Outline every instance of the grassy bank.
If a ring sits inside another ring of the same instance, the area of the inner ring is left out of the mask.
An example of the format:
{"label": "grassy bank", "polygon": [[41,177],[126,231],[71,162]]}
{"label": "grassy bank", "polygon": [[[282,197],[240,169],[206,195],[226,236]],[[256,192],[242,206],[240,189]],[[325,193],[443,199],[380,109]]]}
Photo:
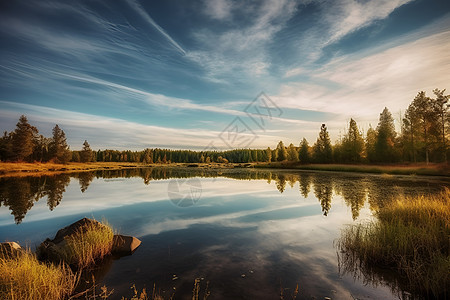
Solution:
{"label": "grassy bank", "polygon": [[372,173],[379,174],[408,175],[420,175],[443,176],[450,176],[449,166],[445,164],[433,164],[425,165],[427,164],[393,165],[374,165],[352,164],[303,164],[288,162],[273,162],[269,163],[259,163],[254,165],[255,167],[260,168],[291,169],[324,171],[347,172]]}
{"label": "grassy bank", "polygon": [[0,299],[21,300],[28,300],[67,299],[72,293],[75,287],[77,281],[77,277],[69,268],[64,265],[57,265],[42,263],[32,254],[26,251],[22,255],[14,256],[0,256]]}
{"label": "grassy bank", "polygon": [[379,272],[381,268],[392,270],[403,278],[397,284],[401,289],[405,289],[420,297],[435,298],[444,298],[450,294],[450,253],[450,190],[447,189],[439,195],[427,197],[404,198],[398,199],[381,208],[377,214],[378,221],[364,224],[350,226],[344,230],[338,244],[341,251],[340,258],[344,268],[348,270],[354,270],[358,269],[368,278],[374,278],[373,273]]}
{"label": "grassy bank", "polygon": [[0,162],[0,176],[16,176],[49,175],[61,173],[86,171],[101,170],[113,170],[144,167],[147,165],[137,163],[127,163],[105,162],[79,163],[58,164],[54,163],[29,163],[17,162],[13,163],[7,162]]}

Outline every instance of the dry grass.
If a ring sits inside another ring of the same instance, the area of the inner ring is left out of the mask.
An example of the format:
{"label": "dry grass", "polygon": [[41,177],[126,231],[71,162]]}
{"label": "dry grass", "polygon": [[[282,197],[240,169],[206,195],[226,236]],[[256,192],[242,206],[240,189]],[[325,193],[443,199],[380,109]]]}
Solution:
{"label": "dry grass", "polygon": [[110,226],[104,223],[99,224],[93,223],[89,223],[79,228],[77,232],[64,238],[66,243],[62,251],[63,260],[71,264],[75,263],[75,264],[79,269],[83,269],[92,266],[99,260],[103,259],[105,256],[110,254],[112,249],[114,232]]}
{"label": "dry grass", "polygon": [[9,300],[29,300],[66,299],[73,291],[77,282],[77,276],[73,274],[71,270],[64,265],[45,264],[38,261],[34,255],[29,253],[25,253],[21,255],[13,257],[0,257],[0,299]]}
{"label": "dry grass", "polygon": [[356,264],[368,274],[373,267],[383,267],[393,269],[403,277],[406,283],[404,287],[418,295],[438,298],[448,296],[450,284],[450,190],[446,189],[442,194],[427,197],[403,198],[397,200],[380,209],[377,215],[379,220],[375,222],[351,226],[344,230],[338,244],[342,252],[341,259],[348,269],[353,269]]}
{"label": "dry grass", "polygon": [[102,162],[80,163],[72,162],[65,164],[58,164],[49,162],[47,163],[42,163],[34,162],[36,163],[12,162],[0,162],[0,177],[17,176],[34,176],[51,175],[70,172],[90,171],[99,170],[113,170],[145,167],[145,165],[138,163],[129,163],[107,162]]}
{"label": "dry grass", "polygon": [[271,163],[259,163],[254,167],[264,168],[297,169],[306,170],[333,171],[338,172],[351,172],[368,173],[383,174],[406,175],[421,175],[444,176],[450,176],[448,165],[444,164],[414,164],[404,165],[400,164],[382,165],[347,164],[308,164],[304,165],[299,163],[287,162],[273,162]]}
{"label": "dry grass", "polygon": [[[168,298],[164,297],[156,287],[154,283],[152,294],[150,296],[147,292],[145,288],[140,293],[133,284],[132,288],[134,292],[134,295],[130,299],[123,297],[120,299],[125,300],[162,300],[166,299],[171,300],[175,298],[175,293],[168,296]],[[203,296],[200,295],[202,294],[201,287],[201,279],[197,277],[194,281],[194,285],[192,293],[192,300],[197,300],[201,299],[203,300],[207,300],[210,295],[209,286],[209,282],[206,282],[206,286],[203,292]]]}

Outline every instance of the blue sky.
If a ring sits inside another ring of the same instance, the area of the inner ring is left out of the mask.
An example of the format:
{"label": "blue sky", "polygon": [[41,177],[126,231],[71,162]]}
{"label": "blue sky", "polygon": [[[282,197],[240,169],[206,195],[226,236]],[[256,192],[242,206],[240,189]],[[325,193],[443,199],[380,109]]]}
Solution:
{"label": "blue sky", "polygon": [[[322,123],[327,123],[333,142],[343,134],[350,118],[354,118],[363,131],[377,124],[379,114],[386,105],[397,120],[420,89],[431,95],[434,88],[450,88],[450,1],[442,0],[304,1],[282,0],[248,1],[214,0],[197,1],[91,0],[70,1],[14,0],[0,3],[0,129],[11,131],[21,114],[26,114],[32,124],[36,125],[44,135],[49,136],[55,123],[65,130],[72,149],[80,149],[84,140],[88,140],[94,149],[142,149],[148,147],[191,149],[243,147],[275,147],[279,140],[297,145],[304,136],[314,144]],[[276,115],[266,115],[263,126],[246,113],[246,107],[262,92]],[[256,137],[251,139],[233,138],[233,133],[242,137]]]}

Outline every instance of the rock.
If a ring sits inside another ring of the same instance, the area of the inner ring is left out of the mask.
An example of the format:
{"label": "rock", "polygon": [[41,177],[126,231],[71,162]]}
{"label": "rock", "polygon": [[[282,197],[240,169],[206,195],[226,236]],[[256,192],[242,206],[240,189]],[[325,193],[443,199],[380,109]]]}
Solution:
{"label": "rock", "polygon": [[[47,238],[37,249],[37,255],[40,260],[47,260],[57,262],[63,260],[70,265],[76,265],[78,262],[75,256],[67,252],[67,238],[79,232],[86,232],[90,228],[103,228],[107,226],[97,221],[86,218],[84,218],[72,224],[59,230],[56,234],[53,240]],[[117,256],[131,255],[140,244],[142,242],[135,237],[118,235],[114,235],[111,253]]]}
{"label": "rock", "polygon": [[99,222],[98,221],[86,218],[84,218],[68,226],[63,228],[58,231],[55,237],[52,241],[55,245],[63,241],[66,236],[69,236],[81,230],[84,230],[88,227],[84,225],[92,225],[100,227],[105,227],[105,225],[104,225]]}
{"label": "rock", "polygon": [[114,235],[113,241],[112,254],[122,256],[126,255],[130,255],[138,248],[141,243],[142,242],[138,239],[134,237],[130,236],[118,235]]}
{"label": "rock", "polygon": [[12,258],[16,257],[25,253],[25,251],[18,243],[14,242],[3,242],[5,243],[0,243],[0,258]]}
{"label": "rock", "polygon": [[41,260],[47,260],[57,262],[63,260],[70,265],[77,263],[74,256],[68,257],[65,250],[67,242],[66,242],[65,238],[70,236],[78,232],[85,232],[87,228],[98,227],[106,227],[98,221],[86,218],[83,218],[74,223],[59,230],[57,232],[53,240],[47,238],[37,249],[36,253],[38,258]]}

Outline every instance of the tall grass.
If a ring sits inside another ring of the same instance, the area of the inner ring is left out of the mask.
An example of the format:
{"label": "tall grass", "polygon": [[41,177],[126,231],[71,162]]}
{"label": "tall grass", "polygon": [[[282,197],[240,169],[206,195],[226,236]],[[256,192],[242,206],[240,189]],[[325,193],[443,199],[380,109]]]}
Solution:
{"label": "tall grass", "polygon": [[351,226],[344,230],[338,244],[341,251],[340,259],[346,269],[354,269],[357,265],[366,275],[378,267],[389,268],[399,273],[405,283],[400,289],[406,289],[416,295],[439,298],[448,296],[450,283],[450,188],[437,195],[401,198],[395,200],[380,209],[377,215],[379,221]]}
{"label": "tall grass", "polygon": [[80,269],[84,269],[95,264],[95,262],[104,258],[105,256],[110,254],[113,244],[113,239],[114,233],[111,227],[104,222],[102,223],[87,223],[79,228],[75,233],[64,238],[65,240],[65,244],[61,252],[64,261],[70,264],[75,264]]}
{"label": "tall grass", "polygon": [[47,264],[39,262],[33,254],[24,252],[22,255],[10,256],[4,256],[0,257],[0,299],[9,300],[29,300],[66,299],[73,291],[77,282],[77,276],[73,274],[71,270],[63,264],[59,265]]}

